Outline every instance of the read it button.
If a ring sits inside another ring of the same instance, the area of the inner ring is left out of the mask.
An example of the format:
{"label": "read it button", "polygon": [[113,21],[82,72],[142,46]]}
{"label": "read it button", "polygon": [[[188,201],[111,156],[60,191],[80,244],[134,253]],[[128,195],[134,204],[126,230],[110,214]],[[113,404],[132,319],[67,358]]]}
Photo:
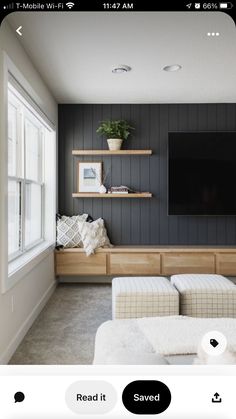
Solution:
{"label": "read it button", "polygon": [[138,381],[134,381],[127,385],[123,392],[122,397],[123,403],[126,409],[132,413],[142,415],[147,414],[151,414],[155,415],[164,412],[169,406],[171,402],[171,393],[168,387],[163,383],[159,381],[149,380],[142,380]]}
{"label": "read it button", "polygon": [[115,390],[111,384],[107,382],[103,381],[79,381],[72,384],[68,389],[65,397],[67,406],[75,413],[84,415],[89,414],[104,414],[110,412],[114,408],[117,401],[117,395]]}

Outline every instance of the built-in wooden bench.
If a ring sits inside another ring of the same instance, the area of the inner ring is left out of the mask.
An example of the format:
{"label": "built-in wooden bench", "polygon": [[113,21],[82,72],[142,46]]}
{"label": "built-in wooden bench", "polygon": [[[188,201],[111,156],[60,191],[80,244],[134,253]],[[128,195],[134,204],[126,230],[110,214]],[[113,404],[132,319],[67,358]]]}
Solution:
{"label": "built-in wooden bench", "polygon": [[232,247],[194,247],[188,246],[184,247],[160,246],[116,246],[112,248],[98,249],[94,255],[87,257],[83,249],[79,248],[58,250],[55,251],[55,263],[56,273],[58,276],[69,275],[150,275],[168,275],[184,273],[215,273],[230,276],[236,276],[236,248]]}

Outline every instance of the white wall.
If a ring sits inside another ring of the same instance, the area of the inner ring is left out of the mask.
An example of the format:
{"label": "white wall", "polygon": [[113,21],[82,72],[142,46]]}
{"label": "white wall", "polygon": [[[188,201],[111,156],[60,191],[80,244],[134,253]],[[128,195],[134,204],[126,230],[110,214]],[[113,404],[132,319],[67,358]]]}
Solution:
{"label": "white wall", "polygon": [[[29,90],[29,84],[34,89],[29,92],[53,124],[57,125],[57,105],[49,90],[34,67],[15,34],[5,21],[0,28],[0,278],[2,284],[7,274],[6,224],[7,216],[7,184],[6,180],[7,172],[7,161],[6,136],[7,132],[6,105],[6,84],[7,68],[9,62],[19,70],[19,77],[24,76],[24,84]],[[55,289],[54,263],[53,250],[45,254],[45,258],[14,286],[10,290],[3,294],[0,289],[0,363],[7,363],[27,331]]]}

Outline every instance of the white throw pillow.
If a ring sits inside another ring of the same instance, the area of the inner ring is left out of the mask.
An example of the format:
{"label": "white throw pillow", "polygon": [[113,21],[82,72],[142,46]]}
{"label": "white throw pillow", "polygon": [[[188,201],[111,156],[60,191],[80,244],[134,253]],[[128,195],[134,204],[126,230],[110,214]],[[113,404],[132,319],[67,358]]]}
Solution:
{"label": "white throw pillow", "polygon": [[88,217],[88,214],[83,214],[81,215],[69,217],[67,216],[63,216],[57,220],[57,246],[62,246],[65,248],[83,247],[83,245],[80,232],[81,224],[81,223],[85,223]]}
{"label": "white throw pillow", "polygon": [[80,222],[80,232],[84,248],[87,256],[88,256],[94,253],[97,248],[106,246],[111,247],[113,247],[112,246],[109,239],[107,235],[107,232],[104,224],[104,220],[100,218],[90,223],[87,222],[83,223]]}

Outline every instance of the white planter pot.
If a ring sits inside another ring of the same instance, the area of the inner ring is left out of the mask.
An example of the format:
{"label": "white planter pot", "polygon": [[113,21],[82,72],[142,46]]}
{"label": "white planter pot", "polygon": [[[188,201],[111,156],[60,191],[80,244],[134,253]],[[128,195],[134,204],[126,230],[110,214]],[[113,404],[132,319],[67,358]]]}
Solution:
{"label": "white planter pot", "polygon": [[111,138],[113,139],[107,139],[109,150],[114,150],[112,151],[119,150],[120,150],[122,145],[123,140],[121,139]]}

